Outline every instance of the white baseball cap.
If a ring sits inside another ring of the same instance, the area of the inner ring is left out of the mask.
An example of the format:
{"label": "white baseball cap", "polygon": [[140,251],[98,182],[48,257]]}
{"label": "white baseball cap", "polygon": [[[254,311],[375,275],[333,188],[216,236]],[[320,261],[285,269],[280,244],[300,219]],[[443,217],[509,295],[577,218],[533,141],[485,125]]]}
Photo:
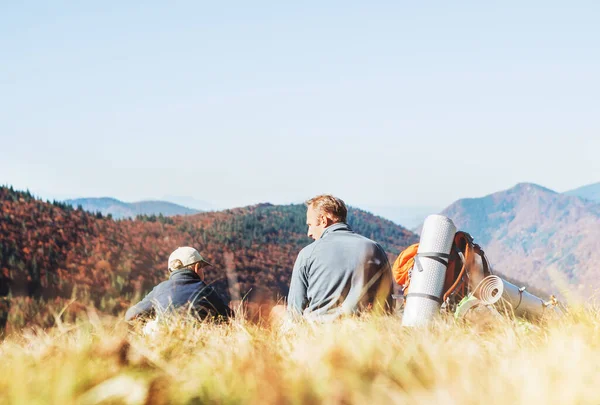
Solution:
{"label": "white baseball cap", "polygon": [[205,260],[199,252],[195,249],[191,247],[180,247],[171,253],[168,262],[168,270],[173,271],[187,267],[199,262],[203,262],[211,266],[211,263]]}

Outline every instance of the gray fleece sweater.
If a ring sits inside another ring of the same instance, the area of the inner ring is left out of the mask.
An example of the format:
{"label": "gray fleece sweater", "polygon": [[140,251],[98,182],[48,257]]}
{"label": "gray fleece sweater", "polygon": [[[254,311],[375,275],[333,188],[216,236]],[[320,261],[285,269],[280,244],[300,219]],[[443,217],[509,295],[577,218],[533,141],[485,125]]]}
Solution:
{"label": "gray fleece sweater", "polygon": [[392,304],[392,278],[391,269],[387,256],[381,246],[375,242],[352,231],[346,223],[337,223],[326,228],[321,238],[302,249],[297,258],[293,270],[287,304],[289,313],[293,315],[302,315],[306,318],[323,321],[333,320],[344,314],[352,314],[371,307],[378,307],[386,311],[390,311]]}

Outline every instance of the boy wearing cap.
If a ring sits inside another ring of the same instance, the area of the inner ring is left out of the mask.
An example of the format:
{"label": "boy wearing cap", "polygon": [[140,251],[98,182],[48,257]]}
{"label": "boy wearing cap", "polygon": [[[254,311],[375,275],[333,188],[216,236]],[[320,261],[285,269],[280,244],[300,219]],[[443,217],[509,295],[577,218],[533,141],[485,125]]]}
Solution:
{"label": "boy wearing cap", "polygon": [[170,274],[169,279],[159,284],[141,301],[132,307],[126,312],[125,319],[129,321],[139,317],[151,316],[155,310],[164,311],[182,307],[192,309],[192,313],[201,319],[209,317],[216,317],[226,321],[233,313],[218,293],[210,286],[204,284],[204,267],[211,265],[200,254],[197,250],[191,247],[179,247],[169,256],[168,267]]}

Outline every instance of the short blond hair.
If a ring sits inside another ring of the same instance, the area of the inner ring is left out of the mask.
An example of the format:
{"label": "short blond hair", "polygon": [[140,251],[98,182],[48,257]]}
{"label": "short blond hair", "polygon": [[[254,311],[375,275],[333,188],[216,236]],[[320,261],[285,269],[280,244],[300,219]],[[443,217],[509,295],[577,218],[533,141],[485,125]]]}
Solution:
{"label": "short blond hair", "polygon": [[306,201],[305,206],[313,208],[319,212],[328,216],[335,222],[346,222],[348,210],[344,201],[331,195],[319,195]]}

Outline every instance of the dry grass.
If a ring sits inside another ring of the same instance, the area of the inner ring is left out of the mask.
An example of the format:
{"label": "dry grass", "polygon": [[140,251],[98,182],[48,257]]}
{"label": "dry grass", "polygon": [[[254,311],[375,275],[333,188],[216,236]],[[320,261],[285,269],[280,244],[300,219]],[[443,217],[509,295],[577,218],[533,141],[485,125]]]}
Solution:
{"label": "dry grass", "polygon": [[597,311],[580,309],[570,313],[563,318],[532,327],[504,318],[489,318],[483,323],[457,324],[450,318],[444,318],[428,329],[403,329],[398,317],[372,317],[344,320],[328,325],[301,325],[288,329],[260,327],[237,320],[228,325],[197,323],[181,317],[162,321],[155,337],[146,336],[115,318],[100,318],[91,312],[87,319],[45,330],[31,329],[11,334],[0,345],[0,401],[9,404],[181,403],[258,404],[314,403],[344,404],[348,403],[389,404],[417,403],[448,404],[576,404],[599,404],[600,400],[600,319]]}

